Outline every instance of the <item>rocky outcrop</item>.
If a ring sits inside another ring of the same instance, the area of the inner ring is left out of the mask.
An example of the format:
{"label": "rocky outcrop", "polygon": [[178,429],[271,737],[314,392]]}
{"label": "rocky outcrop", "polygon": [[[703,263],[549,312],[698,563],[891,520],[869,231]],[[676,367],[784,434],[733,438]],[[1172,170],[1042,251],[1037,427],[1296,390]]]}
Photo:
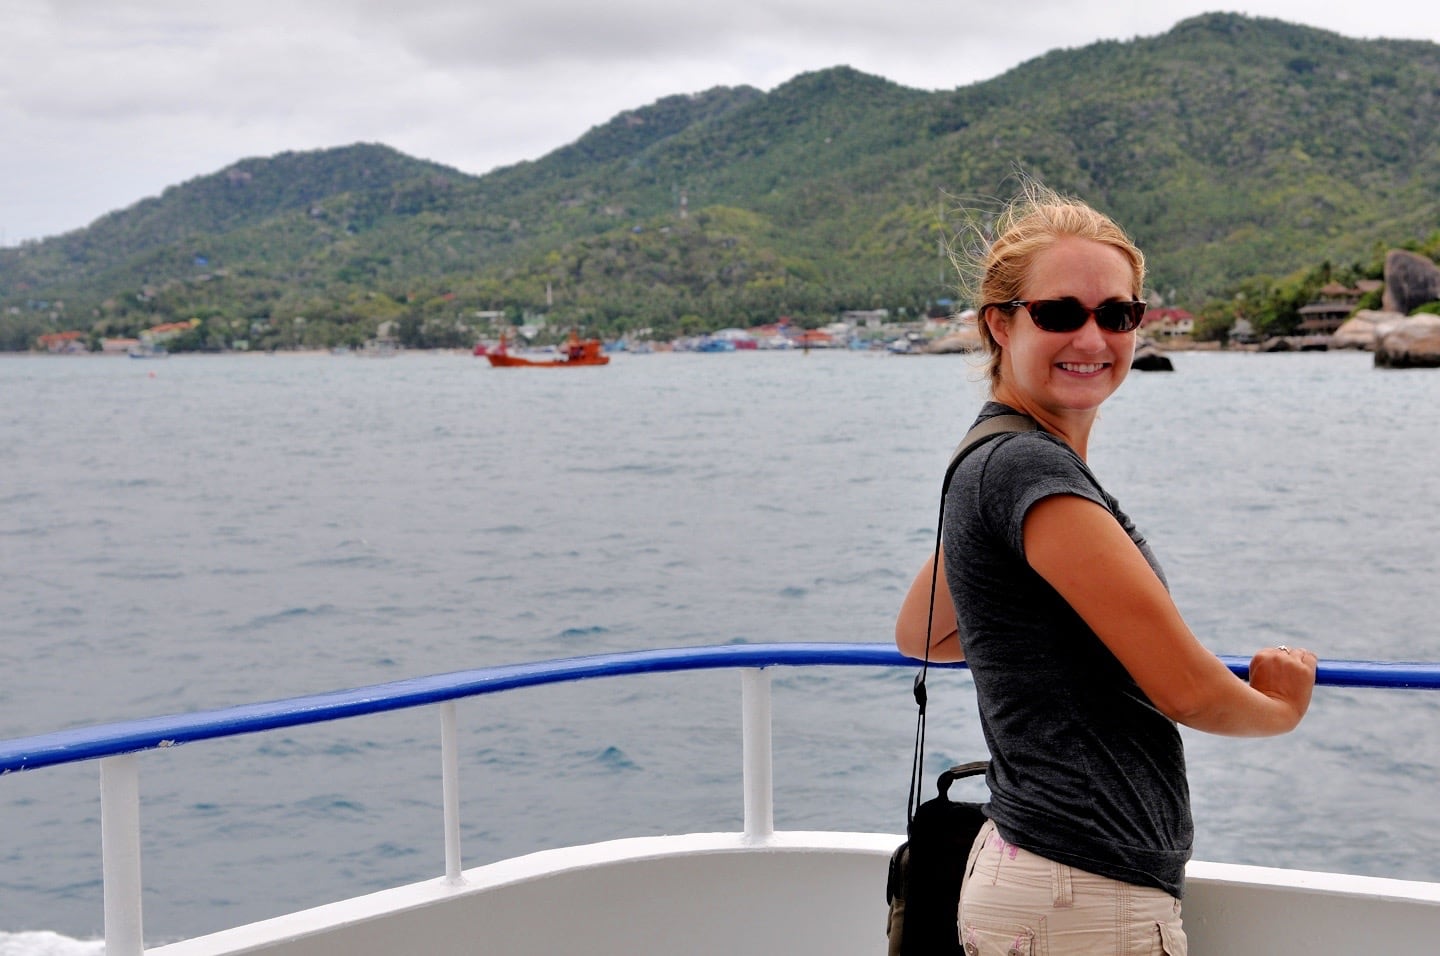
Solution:
{"label": "rocky outcrop", "polygon": [[927,354],[944,354],[963,353],[982,350],[983,344],[978,329],[971,325],[967,325],[960,330],[936,339],[922,347],[922,351]]}
{"label": "rocky outcrop", "polygon": [[1331,335],[1331,348],[1338,349],[1374,350],[1379,332],[1393,323],[1404,320],[1405,316],[1400,313],[1375,310],[1359,310]]}
{"label": "rocky outcrop", "polygon": [[1387,253],[1384,268],[1385,285],[1382,300],[1382,308],[1389,312],[1397,312],[1407,315],[1420,305],[1440,299],[1440,268],[1426,256],[1403,250],[1392,250]]}
{"label": "rocky outcrop", "polygon": [[1387,325],[1377,336],[1374,362],[1376,367],[1393,368],[1440,368],[1440,315],[1422,313]]}
{"label": "rocky outcrop", "polygon": [[1131,369],[1146,371],[1174,371],[1173,362],[1164,352],[1154,345],[1146,343],[1138,346],[1132,358]]}

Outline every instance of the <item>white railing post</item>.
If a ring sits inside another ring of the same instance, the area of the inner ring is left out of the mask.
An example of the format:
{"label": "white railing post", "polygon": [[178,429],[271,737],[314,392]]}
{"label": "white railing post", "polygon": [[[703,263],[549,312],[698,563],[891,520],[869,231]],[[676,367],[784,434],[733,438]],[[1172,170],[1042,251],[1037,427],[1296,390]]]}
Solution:
{"label": "white railing post", "polygon": [[443,802],[446,879],[452,883],[462,883],[462,871],[460,845],[458,736],[456,705],[453,700],[440,703],[442,762],[442,798]]}
{"label": "white railing post", "polygon": [[741,670],[742,686],[742,723],[744,814],[744,833],[747,838],[765,839],[774,833],[773,796],[772,731],[770,680],[768,672],[762,668],[747,668]]}
{"label": "white railing post", "polygon": [[105,949],[106,956],[143,956],[142,900],[138,768],[135,753],[105,758],[100,761],[102,868],[103,882]]}

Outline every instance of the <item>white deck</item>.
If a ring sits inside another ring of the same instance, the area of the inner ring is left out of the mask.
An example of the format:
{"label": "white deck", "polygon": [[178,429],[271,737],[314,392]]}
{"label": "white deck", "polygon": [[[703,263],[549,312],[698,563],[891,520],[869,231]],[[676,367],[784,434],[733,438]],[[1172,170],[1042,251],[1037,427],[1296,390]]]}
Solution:
{"label": "white deck", "polygon": [[[146,951],[153,956],[217,956],[246,953],[298,956],[384,956],[401,952],[540,956],[579,951],[591,956],[756,956],[808,954],[871,956],[885,951],[885,880],[888,857],[901,838],[884,834],[792,832],[757,840],[738,834],[702,834],[628,839],[534,854],[468,870],[460,883],[438,878]],[[1192,955],[1262,953],[1272,956],[1433,951],[1440,939],[1440,885],[1435,884],[1198,862],[1190,865],[1184,915]]]}

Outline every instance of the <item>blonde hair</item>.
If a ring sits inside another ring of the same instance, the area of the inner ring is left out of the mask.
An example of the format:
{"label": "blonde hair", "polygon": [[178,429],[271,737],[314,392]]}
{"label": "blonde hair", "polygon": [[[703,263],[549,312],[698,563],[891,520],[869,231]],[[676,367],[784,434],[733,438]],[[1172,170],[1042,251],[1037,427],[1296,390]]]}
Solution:
{"label": "blonde hair", "polygon": [[1002,350],[985,321],[985,307],[1021,298],[1035,257],[1062,238],[1076,238],[1099,242],[1119,250],[1129,264],[1133,275],[1132,295],[1141,298],[1145,276],[1144,255],[1116,222],[1079,199],[1062,195],[1035,180],[1026,178],[1018,195],[1006,206],[991,227],[978,223],[969,227],[969,240],[960,250],[952,249],[950,257],[960,275],[962,286],[971,294],[985,357],[982,367],[992,388],[999,383]]}

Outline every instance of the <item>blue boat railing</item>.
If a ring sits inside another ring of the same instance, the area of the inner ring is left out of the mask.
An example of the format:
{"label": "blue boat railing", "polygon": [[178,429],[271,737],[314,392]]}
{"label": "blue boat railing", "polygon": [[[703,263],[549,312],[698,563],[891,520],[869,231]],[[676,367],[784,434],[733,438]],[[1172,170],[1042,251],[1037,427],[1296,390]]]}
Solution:
{"label": "blue boat railing", "polygon": [[[138,753],[202,740],[224,738],[436,704],[440,711],[446,878],[461,882],[456,700],[545,684],[638,674],[732,668],[742,670],[742,714],[744,826],[746,836],[761,839],[773,833],[770,691],[767,668],[779,666],[917,667],[890,644],[832,643],[769,643],[694,647],[607,654],[489,667],[391,682],[333,692],[193,713],[140,719],[61,731],[0,742],[0,775],[92,760],[100,760],[102,851],[107,956],[143,956],[141,906]],[[1423,689],[1440,689],[1440,663],[1321,660],[1316,679],[1324,686]],[[1240,677],[1248,676],[1248,658],[1221,656],[1228,667]]]}

